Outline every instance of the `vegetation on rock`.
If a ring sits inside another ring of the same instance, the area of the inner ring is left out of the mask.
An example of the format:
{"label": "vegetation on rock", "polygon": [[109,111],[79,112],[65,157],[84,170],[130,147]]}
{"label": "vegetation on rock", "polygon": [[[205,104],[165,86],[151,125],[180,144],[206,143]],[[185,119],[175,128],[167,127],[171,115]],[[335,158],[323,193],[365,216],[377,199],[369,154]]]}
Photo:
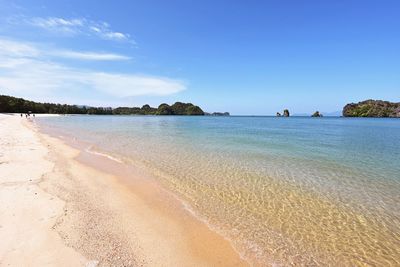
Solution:
{"label": "vegetation on rock", "polygon": [[173,114],[171,115],[204,115],[204,113],[201,109],[200,107],[196,106],[191,103],[187,103],[177,102],[171,106],[171,107]]}
{"label": "vegetation on rock", "polygon": [[283,116],[285,117],[289,117],[290,115],[288,108],[287,110],[286,108],[283,112]]}
{"label": "vegetation on rock", "polygon": [[116,108],[106,107],[94,107],[71,105],[48,103],[41,103],[30,101],[20,98],[2,95],[0,95],[0,112],[7,113],[26,113],[30,111],[34,113],[66,114],[86,114],[109,115],[204,115],[203,111],[200,107],[196,106],[191,103],[187,103],[177,102],[171,106],[165,103],[161,104],[158,108],[154,108],[147,104],[142,106],[141,108],[137,107],[120,107]]}
{"label": "vegetation on rock", "polygon": [[400,118],[400,103],[395,103],[387,101],[377,100],[367,100],[358,103],[354,103],[348,104],[343,108],[343,113],[342,113],[344,117],[395,117]]}
{"label": "vegetation on rock", "polygon": [[192,106],[187,107],[185,112],[187,116],[188,115],[204,115],[204,112],[202,111],[200,107],[194,105],[190,105]]}
{"label": "vegetation on rock", "polygon": [[171,106],[167,105],[169,104],[164,103],[160,105],[159,106],[157,110],[156,115],[173,115],[173,111],[171,107]]}
{"label": "vegetation on rock", "polygon": [[323,117],[323,115],[318,111],[314,112],[311,116],[312,117]]}

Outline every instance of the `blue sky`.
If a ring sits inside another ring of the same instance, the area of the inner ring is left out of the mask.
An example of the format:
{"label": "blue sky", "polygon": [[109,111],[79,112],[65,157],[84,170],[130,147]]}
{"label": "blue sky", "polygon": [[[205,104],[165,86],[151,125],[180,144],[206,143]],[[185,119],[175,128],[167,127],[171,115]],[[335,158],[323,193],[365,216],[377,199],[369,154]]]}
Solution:
{"label": "blue sky", "polygon": [[234,114],[269,115],[287,108],[293,113],[310,113],[316,110],[327,112],[340,110],[347,103],[372,98],[400,102],[400,1],[339,0],[331,1],[294,0],[256,1],[130,1],[13,1],[0,0],[0,93],[42,101],[109,106],[150,104],[155,106],[163,102],[172,103],[179,100],[198,104],[207,111],[229,111]]}

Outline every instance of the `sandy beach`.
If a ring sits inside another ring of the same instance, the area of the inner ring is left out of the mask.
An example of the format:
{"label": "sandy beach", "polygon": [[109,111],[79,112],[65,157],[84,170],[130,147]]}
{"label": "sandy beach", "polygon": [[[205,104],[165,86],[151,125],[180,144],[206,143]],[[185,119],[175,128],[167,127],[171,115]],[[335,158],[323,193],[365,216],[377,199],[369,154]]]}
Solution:
{"label": "sandy beach", "polygon": [[87,154],[66,144],[58,139],[39,132],[34,121],[17,116],[7,115],[0,115],[0,239],[0,266],[243,266],[247,265],[226,239],[211,230],[208,226],[191,215],[174,196],[163,190],[159,185],[144,174],[127,169],[123,166],[104,157]]}

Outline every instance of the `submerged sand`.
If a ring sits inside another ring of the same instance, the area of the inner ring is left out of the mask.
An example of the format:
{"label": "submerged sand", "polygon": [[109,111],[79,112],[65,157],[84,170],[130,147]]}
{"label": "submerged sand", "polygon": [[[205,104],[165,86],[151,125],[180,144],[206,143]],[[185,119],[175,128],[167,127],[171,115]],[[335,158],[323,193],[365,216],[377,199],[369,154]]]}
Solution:
{"label": "submerged sand", "polygon": [[27,119],[9,115],[0,115],[0,266],[195,266],[238,266],[247,265],[234,250],[229,242],[188,213],[179,201],[144,174],[127,170],[103,157],[89,156],[57,139],[38,132],[33,119]]}

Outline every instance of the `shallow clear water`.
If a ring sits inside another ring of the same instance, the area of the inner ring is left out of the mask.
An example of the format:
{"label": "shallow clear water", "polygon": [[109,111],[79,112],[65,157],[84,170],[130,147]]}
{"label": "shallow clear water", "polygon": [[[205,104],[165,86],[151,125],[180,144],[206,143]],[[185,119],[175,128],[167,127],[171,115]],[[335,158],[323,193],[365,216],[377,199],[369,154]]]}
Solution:
{"label": "shallow clear water", "polygon": [[59,131],[93,144],[92,150],[104,151],[126,162],[151,171],[160,182],[184,200],[196,215],[203,219],[216,230],[230,239],[241,254],[254,264],[299,265],[336,265],[345,266],[366,265],[387,266],[400,264],[400,119],[313,118],[236,117],[123,116],[67,116],[36,119],[44,127],[55,128]]}

